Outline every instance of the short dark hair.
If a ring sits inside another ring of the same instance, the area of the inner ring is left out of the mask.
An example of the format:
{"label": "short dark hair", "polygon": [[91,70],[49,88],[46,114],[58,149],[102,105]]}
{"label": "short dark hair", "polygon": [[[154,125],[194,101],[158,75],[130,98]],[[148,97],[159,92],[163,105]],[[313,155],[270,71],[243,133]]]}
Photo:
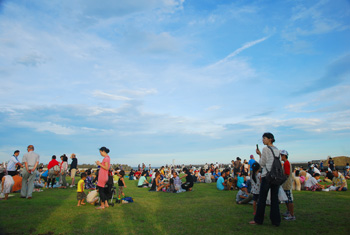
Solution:
{"label": "short dark hair", "polygon": [[319,173],[315,173],[314,176],[315,177],[320,176],[320,174]]}
{"label": "short dark hair", "polygon": [[53,154],[52,159],[56,159],[56,155],[54,155]]}
{"label": "short dark hair", "polygon": [[84,171],[82,174],[81,172],[81,178],[83,178],[87,177],[87,175]]}
{"label": "short dark hair", "polygon": [[109,149],[105,147],[101,147],[99,150],[103,152],[106,152],[107,154],[111,151]]}
{"label": "short dark hair", "polygon": [[15,150],[14,153],[15,154],[21,152],[19,150]]}
{"label": "short dark hair", "polygon": [[275,141],[274,135],[272,133],[268,132],[267,132],[265,133],[264,133],[262,137],[265,137],[271,140],[272,143],[276,142]]}
{"label": "short dark hair", "polygon": [[120,174],[123,178],[125,174],[124,170],[120,170],[119,174]]}
{"label": "short dark hair", "polygon": [[27,149],[31,149],[34,150],[34,146],[33,145],[29,145],[27,148]]}

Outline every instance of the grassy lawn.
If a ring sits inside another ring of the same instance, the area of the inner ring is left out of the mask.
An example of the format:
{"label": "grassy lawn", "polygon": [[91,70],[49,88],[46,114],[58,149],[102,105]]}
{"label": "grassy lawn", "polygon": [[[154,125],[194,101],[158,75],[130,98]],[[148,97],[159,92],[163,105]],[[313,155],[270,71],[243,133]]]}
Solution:
{"label": "grassy lawn", "polygon": [[[290,234],[317,234],[321,233],[344,234],[349,234],[348,221],[350,214],[350,192],[294,192],[296,221],[282,221],[281,227],[272,227],[269,218],[269,207],[266,211],[266,219],[263,226],[247,224],[253,218],[251,205],[236,205],[235,200],[236,191],[217,191],[215,183],[209,184],[202,183],[194,185],[194,191],[179,194],[150,192],[145,188],[136,188],[137,182],[126,180],[127,187],[124,191],[127,196],[132,196],[136,202],[128,204],[119,204],[104,210],[95,210],[93,205],[87,205],[83,207],[76,207],[76,189],[47,189],[43,192],[33,193],[33,200],[21,199],[18,193],[7,201],[0,200],[0,233],[11,234],[111,234],[119,233],[128,234],[206,234],[214,233],[219,234],[275,234],[279,233]],[[285,205],[281,204],[281,211],[285,212]]]}

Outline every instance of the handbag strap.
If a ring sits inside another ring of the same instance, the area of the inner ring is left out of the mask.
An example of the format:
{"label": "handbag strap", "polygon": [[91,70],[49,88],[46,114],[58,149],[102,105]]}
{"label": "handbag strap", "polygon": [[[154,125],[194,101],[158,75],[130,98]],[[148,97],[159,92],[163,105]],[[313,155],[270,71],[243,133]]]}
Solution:
{"label": "handbag strap", "polygon": [[[277,158],[274,153],[273,149],[269,146],[267,146],[271,151],[275,159],[276,158]],[[269,172],[266,167],[266,170],[269,174]]]}

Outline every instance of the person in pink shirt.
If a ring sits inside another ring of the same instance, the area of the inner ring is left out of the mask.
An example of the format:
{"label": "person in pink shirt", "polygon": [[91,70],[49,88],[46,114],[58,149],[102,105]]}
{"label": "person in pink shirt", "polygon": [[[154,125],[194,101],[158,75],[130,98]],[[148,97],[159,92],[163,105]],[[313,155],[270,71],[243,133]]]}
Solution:
{"label": "person in pink shirt", "polygon": [[98,181],[97,186],[100,196],[101,204],[101,206],[96,208],[97,209],[104,209],[109,207],[107,199],[107,196],[104,190],[104,186],[105,186],[108,180],[108,173],[110,166],[110,158],[108,155],[108,154],[110,150],[109,149],[105,147],[101,147],[99,150],[102,157],[103,156],[104,158],[102,162],[98,161],[96,161],[96,165],[99,166],[100,166],[98,177]]}

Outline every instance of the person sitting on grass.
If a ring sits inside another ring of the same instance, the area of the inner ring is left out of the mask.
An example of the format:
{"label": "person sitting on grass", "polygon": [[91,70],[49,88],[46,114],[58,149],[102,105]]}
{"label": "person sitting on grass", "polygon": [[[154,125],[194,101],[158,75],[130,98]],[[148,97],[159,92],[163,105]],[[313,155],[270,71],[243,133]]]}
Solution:
{"label": "person sitting on grass", "polygon": [[221,173],[220,173],[218,168],[215,168],[215,171],[211,177],[212,177],[212,181],[215,182],[217,182],[218,179],[221,175]]}
{"label": "person sitting on grass", "polygon": [[245,184],[246,180],[246,179],[244,175],[243,176],[241,172],[239,172],[236,178],[237,178],[237,188],[239,189],[243,187],[247,187],[246,182]]}
{"label": "person sitting on grass", "polygon": [[334,177],[333,173],[327,168],[326,171],[326,175],[323,181],[325,182],[332,183],[332,181]]}
{"label": "person sitting on grass", "polygon": [[198,176],[198,180],[196,181],[201,182],[205,182],[205,171],[203,167],[200,169],[200,171]]}
{"label": "person sitting on grass", "polygon": [[223,171],[217,181],[217,189],[222,191],[223,190],[227,190],[227,185],[225,180],[224,179],[226,173],[227,172]]}
{"label": "person sitting on grass", "polygon": [[174,182],[175,190],[178,191],[182,188],[181,187],[182,182],[179,176],[178,177],[178,173],[174,170],[173,172],[173,176]]}
{"label": "person sitting on grass", "polygon": [[319,184],[318,181],[320,177],[320,174],[316,173],[315,173],[313,177],[309,178],[305,183],[305,189],[309,191],[322,191],[323,188],[324,190],[324,185]]}
{"label": "person sitting on grass", "polygon": [[81,178],[78,183],[77,188],[77,198],[78,202],[77,206],[85,205],[84,200],[86,199],[86,195],[84,191],[84,182],[87,176],[86,173],[81,173]]}
{"label": "person sitting on grass", "polygon": [[4,171],[3,173],[0,174],[1,188],[1,189],[0,193],[5,195],[4,200],[7,200],[8,198],[9,193],[11,193],[13,185],[14,185],[14,181],[11,175],[5,175]]}
{"label": "person sitting on grass", "polygon": [[240,188],[240,189],[236,195],[236,203],[239,204],[247,204],[253,199],[253,195],[248,193],[247,188],[245,185],[244,187]]}
{"label": "person sitting on grass", "polygon": [[149,184],[146,177],[147,173],[147,171],[143,171],[141,177],[139,179],[138,183],[138,187],[142,188],[143,187],[148,187],[149,185]]}
{"label": "person sitting on grass", "polygon": [[185,175],[180,178],[182,178],[186,177],[186,181],[185,183],[181,185],[182,189],[186,190],[187,191],[192,191],[193,185],[193,176],[191,174],[190,170],[189,170],[186,168],[183,169],[183,170],[185,174]]}
{"label": "person sitting on grass", "polygon": [[90,170],[86,170],[87,178],[86,176],[85,185],[85,189],[89,189],[92,190],[96,189],[96,187],[93,183],[93,179],[91,174],[91,170],[89,169]]}
{"label": "person sitting on grass", "polygon": [[160,174],[157,170],[157,172],[153,173],[152,177],[154,176],[153,180],[152,178],[152,184],[151,187],[149,191],[157,191],[157,184],[156,183],[157,175],[161,175]]}
{"label": "person sitting on grass", "polygon": [[334,176],[332,182],[332,186],[336,186],[335,191],[347,191],[347,182],[344,176],[336,169],[335,168],[332,172]]}

